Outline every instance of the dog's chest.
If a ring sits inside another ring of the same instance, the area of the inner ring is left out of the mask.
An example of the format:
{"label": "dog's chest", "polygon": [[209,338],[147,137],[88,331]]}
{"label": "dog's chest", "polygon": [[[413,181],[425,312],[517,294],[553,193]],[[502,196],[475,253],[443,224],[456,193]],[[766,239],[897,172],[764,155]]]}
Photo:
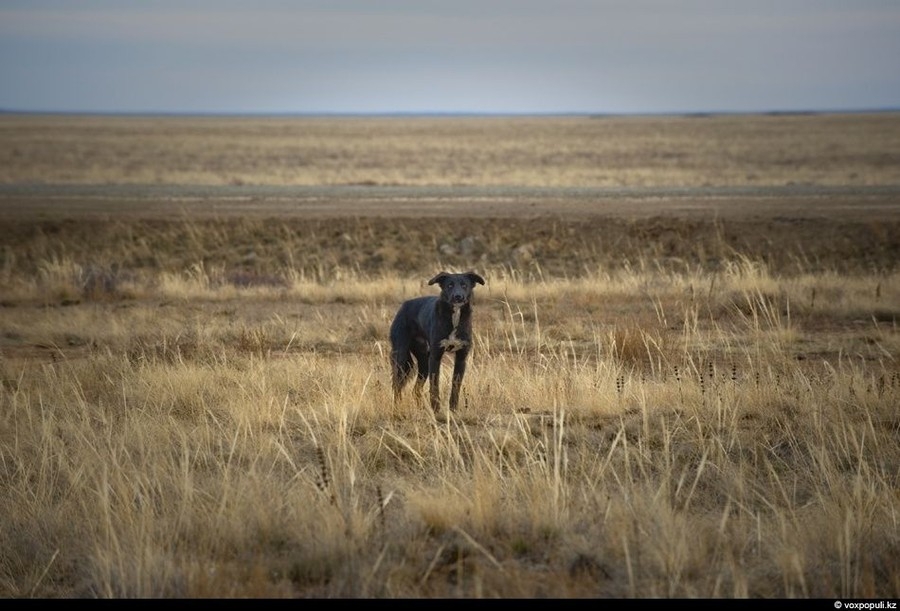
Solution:
{"label": "dog's chest", "polygon": [[457,335],[461,318],[461,312],[462,308],[459,306],[454,306],[452,310],[451,319],[452,327],[448,337],[440,341],[440,346],[445,352],[452,353],[456,352],[464,348],[468,345],[468,341],[461,338]]}

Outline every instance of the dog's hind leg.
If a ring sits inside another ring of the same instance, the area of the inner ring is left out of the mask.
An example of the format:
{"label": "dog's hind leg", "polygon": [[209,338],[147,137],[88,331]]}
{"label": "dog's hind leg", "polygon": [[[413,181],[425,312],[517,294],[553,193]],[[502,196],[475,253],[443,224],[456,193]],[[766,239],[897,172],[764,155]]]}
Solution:
{"label": "dog's hind leg", "polygon": [[417,362],[417,376],[414,387],[414,390],[417,401],[421,399],[424,385],[428,378],[428,357],[427,352],[414,352],[414,355]]}

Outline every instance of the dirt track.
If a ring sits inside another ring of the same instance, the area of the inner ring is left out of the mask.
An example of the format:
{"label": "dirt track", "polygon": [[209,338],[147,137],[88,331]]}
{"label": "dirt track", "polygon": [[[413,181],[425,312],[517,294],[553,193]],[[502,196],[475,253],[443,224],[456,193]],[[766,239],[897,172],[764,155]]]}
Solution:
{"label": "dirt track", "polygon": [[0,187],[0,218],[21,220],[102,219],[172,219],[182,215],[194,218],[225,218],[237,216],[283,218],[386,217],[420,217],[531,218],[539,216],[644,218],[658,216],[697,219],[815,219],[900,222],[900,186],[844,187],[806,186],[662,189],[658,188],[626,189],[581,188],[381,187],[357,186],[311,187],[230,186],[204,186],[78,185],[4,185]]}

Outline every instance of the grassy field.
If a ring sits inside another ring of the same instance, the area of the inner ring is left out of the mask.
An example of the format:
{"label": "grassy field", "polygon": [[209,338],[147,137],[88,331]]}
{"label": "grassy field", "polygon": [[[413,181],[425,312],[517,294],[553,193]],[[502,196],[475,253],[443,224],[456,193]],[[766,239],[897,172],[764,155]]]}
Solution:
{"label": "grassy field", "polygon": [[0,184],[20,183],[222,185],[508,185],[542,187],[608,187],[807,184],[840,185],[900,184],[900,119],[896,113],[846,115],[718,116],[700,117],[524,117],[304,118],[131,117],[27,115],[0,115]]}
{"label": "grassy field", "polygon": [[[505,118],[261,118],[0,116],[0,440],[0,595],[7,597],[751,597],[900,598],[900,205],[900,114],[866,115]],[[517,213],[432,215],[423,195],[421,215],[393,216],[389,197],[368,214],[325,213],[164,215],[153,211],[197,185],[239,189],[253,185],[328,189],[393,187],[653,188],[658,214],[610,214],[599,200],[536,213],[526,190]],[[476,270],[488,282],[476,291],[474,347],[458,413],[440,421],[411,397],[394,406],[390,393],[387,329],[401,300],[435,291],[424,282],[440,270]],[[778,190],[747,199],[761,207],[724,218],[674,214],[665,189],[851,187],[841,201],[853,206],[883,187],[877,214],[778,211]],[[10,194],[36,185],[64,191],[96,186],[103,214],[79,214],[60,197],[33,209]],[[116,215],[118,205],[143,213]]]}

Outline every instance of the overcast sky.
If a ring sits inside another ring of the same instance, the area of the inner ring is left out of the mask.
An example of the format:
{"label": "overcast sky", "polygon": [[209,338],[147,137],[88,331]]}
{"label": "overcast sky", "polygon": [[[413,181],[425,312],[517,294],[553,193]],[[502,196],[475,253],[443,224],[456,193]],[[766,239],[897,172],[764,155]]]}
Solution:
{"label": "overcast sky", "polygon": [[134,0],[0,0],[0,109],[22,111],[296,113],[476,112],[491,113],[634,113],[853,110],[900,108],[900,0],[446,0],[307,0]]}

